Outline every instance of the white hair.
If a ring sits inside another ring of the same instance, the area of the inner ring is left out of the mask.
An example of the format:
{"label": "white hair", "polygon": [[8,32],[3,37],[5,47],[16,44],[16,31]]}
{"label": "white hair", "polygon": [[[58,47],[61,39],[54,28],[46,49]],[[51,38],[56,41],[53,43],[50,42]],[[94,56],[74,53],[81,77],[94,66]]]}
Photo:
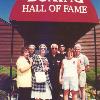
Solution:
{"label": "white hair", "polygon": [[82,48],[80,44],[75,44],[74,49],[79,48],[81,51]]}
{"label": "white hair", "polygon": [[47,46],[44,44],[40,44],[39,47],[40,50],[43,46],[47,51]]}
{"label": "white hair", "polygon": [[35,49],[35,45],[31,44],[31,46],[30,44],[28,48],[30,48]]}
{"label": "white hair", "polygon": [[56,47],[58,50],[58,45],[54,43],[52,45],[51,43],[51,48]]}

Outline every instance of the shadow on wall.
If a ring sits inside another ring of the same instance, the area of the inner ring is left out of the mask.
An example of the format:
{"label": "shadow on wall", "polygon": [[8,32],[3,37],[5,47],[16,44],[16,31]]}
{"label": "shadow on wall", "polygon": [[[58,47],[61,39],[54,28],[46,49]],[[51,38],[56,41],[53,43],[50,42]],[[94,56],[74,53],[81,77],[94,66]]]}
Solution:
{"label": "shadow on wall", "polygon": [[33,43],[37,45],[38,44],[42,43],[49,44],[49,45],[53,43],[59,43],[57,44],[61,43],[65,44],[66,48],[67,47],[73,46],[76,41],[77,43],[78,38],[79,40],[80,38],[81,37],[92,28],[95,24],[87,23],[73,23],[73,22],[71,23],[67,22],[69,23],[55,22],[20,22],[12,21],[12,24],[17,31],[21,34],[25,41],[25,44]]}

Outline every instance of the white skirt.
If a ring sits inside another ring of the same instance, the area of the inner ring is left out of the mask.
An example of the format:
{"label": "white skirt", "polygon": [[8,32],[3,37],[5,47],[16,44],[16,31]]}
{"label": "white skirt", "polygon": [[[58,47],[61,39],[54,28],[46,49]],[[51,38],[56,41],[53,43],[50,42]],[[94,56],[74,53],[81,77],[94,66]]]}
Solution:
{"label": "white skirt", "polygon": [[46,84],[46,92],[33,91],[31,93],[31,98],[40,99],[52,99],[52,97],[50,89],[47,83]]}

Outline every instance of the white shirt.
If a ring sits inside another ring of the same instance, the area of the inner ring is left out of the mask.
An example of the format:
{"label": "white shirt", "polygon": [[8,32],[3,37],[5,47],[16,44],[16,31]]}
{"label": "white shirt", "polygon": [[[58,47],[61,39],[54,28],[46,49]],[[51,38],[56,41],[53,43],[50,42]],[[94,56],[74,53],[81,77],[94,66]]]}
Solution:
{"label": "white shirt", "polygon": [[63,77],[66,77],[78,75],[77,72],[77,67],[78,59],[77,58],[73,58],[69,60],[67,59],[63,59],[63,63],[64,67],[63,65],[64,69]]}
{"label": "white shirt", "polygon": [[89,66],[89,60],[88,59],[84,54],[80,53],[80,55],[76,57],[80,60],[80,66],[82,70],[85,70],[85,68],[88,64]]}

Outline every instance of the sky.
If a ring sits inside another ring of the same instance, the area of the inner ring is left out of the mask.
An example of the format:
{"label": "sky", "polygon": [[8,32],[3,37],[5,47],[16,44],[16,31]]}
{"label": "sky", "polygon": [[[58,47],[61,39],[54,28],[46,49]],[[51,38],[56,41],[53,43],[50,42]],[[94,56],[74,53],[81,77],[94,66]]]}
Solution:
{"label": "sky", "polygon": [[[9,15],[13,5],[15,1],[16,0],[0,0],[0,18],[2,18],[4,20],[9,22]],[[100,0],[91,0],[97,12],[98,17],[100,20]]]}

